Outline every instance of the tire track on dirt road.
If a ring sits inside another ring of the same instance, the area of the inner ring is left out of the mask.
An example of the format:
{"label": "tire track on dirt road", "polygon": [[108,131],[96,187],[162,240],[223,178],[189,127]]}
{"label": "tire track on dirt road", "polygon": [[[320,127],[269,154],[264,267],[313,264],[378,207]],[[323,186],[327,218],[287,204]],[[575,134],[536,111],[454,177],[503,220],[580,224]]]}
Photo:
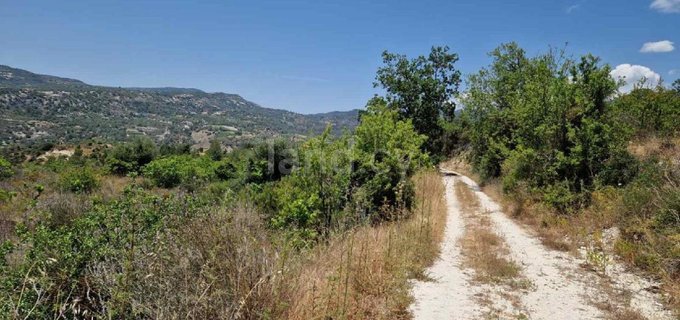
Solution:
{"label": "tire track on dirt road", "polygon": [[[454,184],[463,183],[472,190],[477,197],[482,208],[492,221],[493,229],[507,243],[511,257],[522,269],[522,277],[531,282],[531,288],[520,293],[521,304],[526,311],[528,319],[570,320],[575,319],[617,319],[612,312],[631,310],[650,320],[670,320],[674,319],[670,311],[666,310],[658,303],[659,297],[637,296],[635,289],[628,293],[632,296],[629,302],[620,302],[599,284],[605,280],[617,286],[616,277],[610,278],[593,273],[582,268],[584,260],[564,252],[552,250],[543,245],[540,240],[503,213],[500,206],[484,193],[472,179],[457,174],[443,176],[446,187],[446,199],[448,214],[445,234],[439,259],[427,270],[427,274],[433,281],[414,281],[412,294],[416,300],[410,309],[415,319],[483,319],[486,308],[474,298],[487,292],[489,287],[473,282],[474,270],[463,268],[460,241],[465,231],[465,226],[461,204],[454,191]],[[607,301],[612,304],[614,310],[603,310],[595,306],[595,301]],[[631,274],[626,274],[633,278],[638,276]],[[644,280],[638,277],[640,283]]]}

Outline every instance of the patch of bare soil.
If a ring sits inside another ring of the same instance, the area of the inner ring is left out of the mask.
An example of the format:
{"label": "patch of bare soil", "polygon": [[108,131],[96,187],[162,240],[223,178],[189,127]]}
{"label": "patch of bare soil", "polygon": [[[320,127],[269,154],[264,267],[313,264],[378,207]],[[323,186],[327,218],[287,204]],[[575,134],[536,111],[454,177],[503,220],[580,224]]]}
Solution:
{"label": "patch of bare soil", "polygon": [[660,296],[647,288],[654,288],[653,283],[627,271],[614,262],[607,262],[601,271],[591,267],[593,258],[575,256],[571,254],[546,247],[540,240],[502,212],[501,207],[483,192],[473,180],[465,176],[445,176],[448,219],[440,258],[428,271],[427,275],[434,281],[414,282],[413,292],[415,302],[410,309],[415,319],[566,319],[674,319],[673,315],[660,304]]}

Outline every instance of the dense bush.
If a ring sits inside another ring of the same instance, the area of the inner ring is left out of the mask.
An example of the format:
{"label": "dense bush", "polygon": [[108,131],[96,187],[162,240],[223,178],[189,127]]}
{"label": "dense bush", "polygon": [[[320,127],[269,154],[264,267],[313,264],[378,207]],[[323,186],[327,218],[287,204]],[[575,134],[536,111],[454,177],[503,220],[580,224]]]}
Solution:
{"label": "dense bush", "polygon": [[[145,193],[135,188],[129,188],[122,199],[106,205],[99,205],[89,212],[79,217],[69,225],[52,226],[42,222],[31,229],[22,228],[16,250],[25,250],[27,259],[11,268],[5,264],[0,264],[0,291],[7,293],[0,296],[0,318],[9,318],[16,314],[23,318],[52,318],[53,314],[65,318],[99,317],[112,318],[134,318],[140,316],[143,310],[135,309],[131,302],[132,284],[141,280],[143,276],[134,272],[133,262],[136,256],[172,218],[191,214],[192,204],[171,199],[162,199]],[[117,280],[103,287],[106,277]],[[0,258],[2,262],[11,250],[6,250]]]}
{"label": "dense bush", "polygon": [[236,165],[232,161],[228,160],[223,160],[217,165],[215,169],[215,173],[218,178],[222,180],[228,180],[237,178],[239,173]]}
{"label": "dense bush", "polygon": [[283,178],[275,189],[278,206],[278,211],[271,221],[276,228],[292,228],[297,236],[303,240],[312,239],[321,234],[327,234],[333,226],[337,226],[339,216],[347,200],[349,183],[350,167],[349,141],[347,137],[335,140],[330,137],[330,127],[320,136],[309,140],[301,146],[299,151],[300,161],[300,166],[293,170],[291,174]]}
{"label": "dense bush", "polygon": [[59,179],[59,185],[62,190],[77,193],[88,193],[99,187],[99,179],[93,169],[89,167],[83,167],[79,168],[71,168],[61,173]]}
{"label": "dense bush", "polygon": [[600,64],[598,59],[590,55],[584,56],[578,61],[566,59],[562,53],[551,52],[532,58],[527,57],[524,51],[515,44],[504,44],[490,54],[494,60],[490,67],[484,69],[470,78],[470,88],[465,100],[465,116],[469,121],[469,134],[474,168],[485,178],[502,177],[507,191],[521,185],[562,211],[584,204],[596,183],[615,184],[628,182],[634,172],[635,163],[626,152],[626,132],[621,126],[613,125],[609,119],[607,99],[616,93],[617,83],[611,78],[609,66]]}
{"label": "dense bush", "polygon": [[182,181],[183,175],[187,175],[185,171],[188,171],[188,167],[185,162],[175,157],[170,157],[168,158],[163,158],[153,161],[144,167],[143,172],[144,176],[152,180],[156,186],[167,188],[177,187]]}
{"label": "dense bush", "polygon": [[222,147],[221,143],[217,140],[212,140],[208,149],[205,154],[213,160],[213,161],[217,161],[221,160],[224,153],[222,149]]}
{"label": "dense bush", "polygon": [[616,245],[620,255],[635,265],[644,269],[657,272],[675,279],[680,279],[680,170],[677,166],[670,164],[664,164],[657,159],[649,159],[640,166],[640,172],[636,178],[622,190],[622,203],[620,209],[623,217],[622,226],[622,240]]}
{"label": "dense bush", "polygon": [[123,175],[132,172],[139,172],[143,166],[151,162],[156,158],[158,151],[154,142],[147,138],[139,138],[131,142],[118,145],[112,150],[107,159],[107,163],[112,173]]}
{"label": "dense bush", "polygon": [[179,144],[181,143],[171,144],[165,143],[160,146],[158,152],[159,156],[182,155],[186,155],[191,153],[191,144]]}
{"label": "dense bush", "polygon": [[321,136],[309,140],[299,148],[299,166],[288,176],[284,177],[275,189],[277,201],[277,210],[272,220],[274,226],[280,228],[293,228],[298,239],[302,240],[313,239],[340,226],[350,226],[362,221],[377,222],[395,218],[380,208],[410,208],[414,197],[412,184],[410,178],[417,168],[427,163],[429,159],[420,149],[427,137],[417,133],[409,120],[401,121],[397,112],[375,99],[361,117],[360,123],[353,136],[332,140],[329,135],[330,128]]}
{"label": "dense bush", "polygon": [[400,121],[396,111],[390,109],[387,105],[378,102],[367,107],[367,111],[361,115],[361,122],[355,132],[353,150],[353,169],[351,177],[353,204],[357,214],[365,218],[371,216],[374,221],[389,219],[377,211],[382,206],[410,208],[413,200],[413,188],[409,178],[414,174],[416,169],[428,163],[428,156],[420,151],[421,146],[425,143],[427,137],[416,132],[410,120]]}
{"label": "dense bush", "polygon": [[14,174],[11,163],[5,159],[1,157],[0,158],[0,179],[5,179],[10,177]]}
{"label": "dense bush", "polygon": [[194,189],[196,185],[213,180],[215,177],[215,171],[216,163],[207,157],[194,157],[187,154],[182,156],[172,156],[155,160],[146,165],[143,169],[143,175],[152,180],[156,186],[166,188],[171,188],[182,185],[189,189]]}
{"label": "dense bush", "polygon": [[680,122],[677,121],[680,117],[680,95],[677,91],[660,86],[653,89],[645,88],[636,88],[629,93],[616,98],[611,105],[613,110],[611,110],[613,121],[620,125],[629,127],[636,136],[655,135],[672,135],[677,133],[680,129]]}
{"label": "dense bush", "polygon": [[281,139],[276,139],[271,142],[265,142],[257,144],[248,150],[246,157],[246,182],[258,184],[280,180],[284,176],[290,173],[297,164],[297,154],[293,145],[285,140]]}

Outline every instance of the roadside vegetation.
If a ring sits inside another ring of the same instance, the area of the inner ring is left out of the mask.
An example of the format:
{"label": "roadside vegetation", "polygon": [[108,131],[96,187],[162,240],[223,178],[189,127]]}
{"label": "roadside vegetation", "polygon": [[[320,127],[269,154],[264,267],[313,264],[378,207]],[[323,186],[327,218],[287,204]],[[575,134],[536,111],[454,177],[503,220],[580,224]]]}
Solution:
{"label": "roadside vegetation", "polygon": [[[481,181],[503,193],[511,214],[534,226],[547,245],[567,251],[586,247],[590,263],[605,271],[610,252],[642,271],[664,280],[669,304],[680,305],[680,179],[679,149],[680,81],[674,87],[638,87],[628,94],[619,94],[620,81],[611,77],[609,66],[590,54],[576,59],[557,49],[532,57],[513,42],[491,52],[492,64],[469,77],[465,93],[458,92],[463,76],[454,66],[459,57],[446,47],[433,47],[429,55],[413,58],[386,52],[374,83],[387,94],[372,98],[360,113],[358,127],[339,136],[330,125],[322,134],[304,139],[272,139],[266,142],[248,142],[228,151],[218,140],[202,151],[181,144],[159,145],[148,137],[112,144],[76,144],[69,156],[32,157],[30,162],[13,147],[3,151],[13,163],[0,157],[0,318],[321,319],[408,319],[409,279],[428,279],[424,271],[436,258],[446,219],[442,181],[432,167],[453,156],[464,159]],[[483,281],[503,283],[519,276],[522,270],[506,257],[502,241],[485,226],[489,223],[480,215],[464,242],[470,263]]]}
{"label": "roadside vegetation", "polygon": [[463,100],[466,107],[459,118],[465,147],[462,155],[471,165],[471,170],[490,188],[506,195],[509,212],[535,227],[547,245],[557,249],[568,250],[586,249],[589,262],[597,269],[604,269],[614,253],[625,262],[663,280],[668,293],[668,303],[677,307],[680,302],[680,292],[677,285],[680,275],[680,210],[677,199],[680,194],[678,152],[678,135],[680,128],[680,80],[671,87],[659,86],[650,88],[640,84],[631,92],[624,94],[618,92],[619,83],[610,76],[610,67],[589,55],[574,60],[561,51],[551,50],[547,53],[530,58],[516,43],[502,45],[491,53],[492,64],[470,77],[468,90]]}
{"label": "roadside vegetation", "polygon": [[410,302],[407,279],[422,276],[422,270],[435,258],[446,212],[441,201],[442,189],[437,173],[427,170],[430,158],[420,150],[426,138],[416,132],[410,120],[401,120],[396,112],[383,105],[373,104],[367,107],[355,132],[336,138],[328,128],[323,134],[300,143],[281,140],[245,147],[226,154],[216,142],[203,156],[183,148],[159,148],[149,139],[139,139],[85,155],[80,147],[70,156],[17,165],[2,160],[2,239],[0,289],[0,314],[4,318],[227,318],[271,318],[350,317],[392,318],[405,315]]}

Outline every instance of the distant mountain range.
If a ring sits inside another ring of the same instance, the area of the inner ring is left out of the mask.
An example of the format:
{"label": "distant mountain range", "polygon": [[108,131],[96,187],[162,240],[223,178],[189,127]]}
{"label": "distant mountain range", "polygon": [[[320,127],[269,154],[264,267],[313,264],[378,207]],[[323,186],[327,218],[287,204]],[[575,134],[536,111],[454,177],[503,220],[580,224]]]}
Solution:
{"label": "distant mountain range", "polygon": [[139,135],[149,136],[160,143],[169,142],[191,143],[196,147],[205,147],[210,139],[218,139],[229,145],[237,145],[247,141],[277,136],[294,137],[320,133],[331,123],[336,133],[353,129],[357,124],[358,110],[305,115],[283,110],[264,108],[235,94],[209,93],[194,88],[120,88],[89,85],[79,80],[39,74],[6,66],[0,64],[0,146],[23,145],[35,145],[46,142],[77,143],[89,140],[112,142],[127,140]]}

